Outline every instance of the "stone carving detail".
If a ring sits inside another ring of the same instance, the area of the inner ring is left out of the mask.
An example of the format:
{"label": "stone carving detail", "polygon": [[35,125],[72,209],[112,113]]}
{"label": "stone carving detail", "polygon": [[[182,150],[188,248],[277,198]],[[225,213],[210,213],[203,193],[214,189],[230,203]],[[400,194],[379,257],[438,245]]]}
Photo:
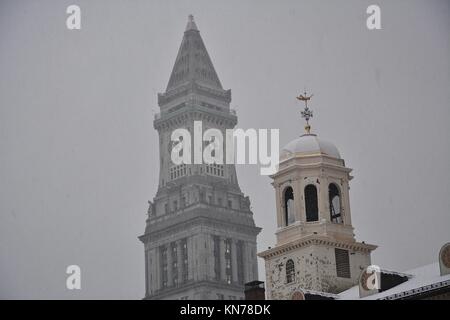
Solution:
{"label": "stone carving detail", "polygon": [[246,197],[243,197],[241,204],[241,208],[245,210],[250,210],[250,201],[249,196],[244,196]]}
{"label": "stone carving detail", "polygon": [[149,199],[148,202],[149,206],[147,212],[147,213],[149,217],[153,215],[154,213],[154,205]]}

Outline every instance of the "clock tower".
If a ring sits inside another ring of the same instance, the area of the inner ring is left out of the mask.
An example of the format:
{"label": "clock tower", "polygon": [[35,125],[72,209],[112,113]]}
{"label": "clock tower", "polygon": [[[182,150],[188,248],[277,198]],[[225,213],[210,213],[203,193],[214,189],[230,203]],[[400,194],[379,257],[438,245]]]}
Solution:
{"label": "clock tower", "polygon": [[173,131],[180,128],[188,130],[193,138],[194,134],[194,121],[200,121],[204,130],[211,128],[220,130],[225,137],[225,130],[233,128],[237,122],[236,112],[230,108],[231,91],[223,89],[195,22],[191,14],[188,22],[165,93],[158,94],[159,113],[155,116],[154,126],[159,135],[160,170],[158,191],[153,201],[149,201],[148,216],[144,235],[139,237],[145,248],[145,299],[242,299],[244,295],[244,283],[257,279],[256,235],[261,231],[254,222],[249,199],[240,190],[234,165],[228,164],[183,164],[174,164],[171,159],[172,142],[171,137]]}

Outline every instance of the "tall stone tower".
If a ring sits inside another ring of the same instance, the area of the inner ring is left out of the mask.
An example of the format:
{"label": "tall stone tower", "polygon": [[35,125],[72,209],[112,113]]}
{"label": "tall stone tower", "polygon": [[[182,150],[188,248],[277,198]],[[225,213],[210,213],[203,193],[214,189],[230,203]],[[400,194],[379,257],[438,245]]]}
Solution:
{"label": "tall stone tower", "polygon": [[160,113],[155,116],[154,125],[159,134],[160,169],[158,190],[153,202],[149,201],[148,218],[146,222],[145,234],[139,237],[145,247],[145,299],[242,299],[244,295],[244,283],[257,279],[256,235],[261,231],[254,223],[249,200],[240,190],[234,165],[210,164],[187,164],[175,165],[171,159],[171,135],[174,129],[185,128],[194,136],[194,121],[202,121],[203,132],[210,128],[220,129],[225,137],[225,129],[234,128],[237,122],[237,115],[230,107],[231,91],[223,89],[193,18],[189,15],[189,20],[169,81],[166,92],[158,95]]}
{"label": "tall stone tower", "polygon": [[362,271],[371,263],[370,254],[376,246],[355,241],[351,219],[349,192],[349,185],[351,169],[347,168],[337,148],[331,143],[321,139],[315,134],[310,133],[309,119],[313,115],[307,104],[310,98],[305,94],[298,98],[306,102],[306,106],[301,115],[307,119],[306,133],[287,144],[280,152],[279,170],[272,177],[276,195],[277,237],[276,246],[258,254],[265,260],[266,278],[266,293],[268,299],[299,299],[306,290],[333,293],[338,293],[356,284]]}

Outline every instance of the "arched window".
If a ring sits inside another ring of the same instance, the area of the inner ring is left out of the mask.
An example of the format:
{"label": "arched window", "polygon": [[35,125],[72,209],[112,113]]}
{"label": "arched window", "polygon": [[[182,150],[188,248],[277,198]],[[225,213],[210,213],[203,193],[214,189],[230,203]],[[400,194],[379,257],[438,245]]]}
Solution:
{"label": "arched window", "polygon": [[318,203],[317,188],[313,185],[308,185],[305,187],[304,194],[305,198],[306,220],[307,222],[316,221],[318,220]]}
{"label": "arched window", "polygon": [[295,219],[294,208],[294,196],[292,187],[287,187],[284,192],[284,203],[285,225],[287,226],[293,223],[294,223]]}
{"label": "arched window", "polygon": [[335,223],[343,223],[343,221],[341,213],[341,199],[340,192],[336,184],[332,183],[329,186],[329,199],[330,217],[332,222]]}
{"label": "arched window", "polygon": [[286,262],[286,282],[289,283],[294,282],[295,278],[295,268],[293,260],[292,261],[291,259]]}

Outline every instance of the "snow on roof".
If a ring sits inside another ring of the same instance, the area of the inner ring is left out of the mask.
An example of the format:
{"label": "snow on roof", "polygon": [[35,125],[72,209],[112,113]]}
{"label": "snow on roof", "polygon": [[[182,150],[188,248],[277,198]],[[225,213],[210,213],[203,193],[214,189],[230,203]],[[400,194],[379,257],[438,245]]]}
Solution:
{"label": "snow on roof", "polygon": [[[405,272],[406,275],[411,275],[407,281],[385,291],[362,298],[359,297],[359,286],[355,286],[339,294],[339,299],[352,300],[358,299],[367,300],[392,299],[413,295],[422,292],[424,292],[444,286],[450,286],[450,274],[442,276],[440,275],[439,264],[438,262],[419,267]],[[385,273],[385,270],[381,271]]]}
{"label": "snow on roof", "polygon": [[341,159],[340,153],[334,144],[317,137],[317,135],[313,134],[305,134],[288,143],[287,145],[282,148],[281,153],[281,157],[285,158],[293,154],[303,154],[318,153],[323,154],[339,159]]}
{"label": "snow on roof", "polygon": [[413,276],[412,274],[408,273],[394,271],[385,269],[380,269],[381,273],[386,274],[394,275],[402,277],[412,278]]}
{"label": "snow on roof", "polygon": [[334,299],[339,299],[339,295],[318,291],[311,290],[305,289],[301,289],[305,295],[306,294],[317,295]]}

